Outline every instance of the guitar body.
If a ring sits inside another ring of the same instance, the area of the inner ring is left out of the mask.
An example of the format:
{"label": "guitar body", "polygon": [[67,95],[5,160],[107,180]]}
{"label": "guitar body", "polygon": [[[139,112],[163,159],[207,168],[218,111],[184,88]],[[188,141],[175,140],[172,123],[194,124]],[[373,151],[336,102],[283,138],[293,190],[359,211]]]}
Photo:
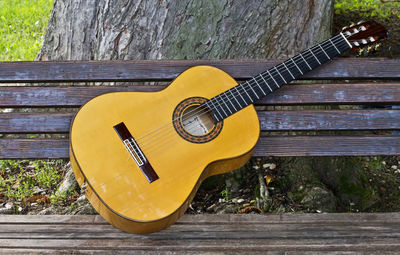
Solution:
{"label": "guitar body", "polygon": [[[187,70],[180,75],[164,90],[157,92],[120,92],[104,94],[91,100],[82,107],[74,118],[71,128],[70,145],[71,164],[79,184],[87,183],[86,195],[93,206],[103,217],[113,225],[127,232],[140,233],[150,233],[167,227],[175,222],[186,210],[193,198],[202,180],[209,176],[224,173],[241,167],[249,160],[260,133],[258,117],[252,104],[216,124],[210,122],[210,115],[198,107],[204,100],[209,99],[237,85],[236,81],[222,70],[209,66],[197,66]],[[156,176],[151,181],[129,152],[116,128],[119,123],[123,123],[137,143]],[[179,119],[179,117],[196,115],[194,119]],[[200,118],[200,125],[192,124]]]}

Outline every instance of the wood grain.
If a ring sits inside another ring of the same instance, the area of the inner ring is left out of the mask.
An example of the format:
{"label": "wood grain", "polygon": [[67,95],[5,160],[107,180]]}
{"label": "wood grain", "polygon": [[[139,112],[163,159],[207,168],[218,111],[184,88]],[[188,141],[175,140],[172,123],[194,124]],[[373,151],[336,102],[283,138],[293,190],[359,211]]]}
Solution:
{"label": "wood grain", "polygon": [[185,215],[174,225],[163,231],[143,236],[123,232],[116,229],[102,220],[98,215],[89,216],[53,215],[46,216],[0,215],[0,248],[10,254],[28,251],[37,254],[44,251],[51,253],[63,251],[70,253],[76,252],[83,253],[96,253],[103,252],[122,253],[135,251],[140,254],[147,254],[204,253],[211,254],[252,252],[259,254],[280,254],[284,252],[295,254],[301,251],[311,254],[336,254],[341,251],[350,254],[362,253],[375,254],[381,253],[390,254],[395,254],[400,248],[399,240],[400,236],[400,213],[374,213],[346,214],[335,213],[331,214],[283,214],[247,215]]}
{"label": "wood grain", "polygon": [[53,158],[53,159],[60,158],[69,158],[68,147],[70,142],[66,139],[0,139],[0,159],[20,159],[29,158],[36,159]]}
{"label": "wood grain", "polygon": [[[258,114],[262,131],[277,131],[302,130],[306,131],[329,130],[393,130],[400,129],[400,111],[396,110],[318,110],[298,111],[295,110],[291,111],[259,111]],[[9,133],[33,133],[37,134],[44,133],[68,133],[74,113],[4,113],[0,115],[0,133],[8,134]]]}
{"label": "wood grain", "polygon": [[[251,214],[247,215],[239,214],[184,214],[177,222],[177,224],[193,224],[194,221],[197,225],[213,223],[216,224],[230,224],[236,222],[247,224],[307,224],[311,223],[320,224],[345,224],[348,222],[353,222],[361,225],[368,222],[378,224],[400,224],[400,212],[387,212],[385,213],[333,213],[313,214],[305,213],[293,214],[289,213],[281,214]],[[77,224],[92,224],[110,225],[99,215],[47,215],[44,217],[37,215],[0,215],[0,225],[5,224],[56,224],[60,225]]]}
{"label": "wood grain", "polygon": [[276,136],[272,137],[262,137],[259,141],[254,152],[253,156],[346,156],[375,155],[400,155],[400,136]]}
{"label": "wood grain", "polygon": [[74,115],[73,113],[2,113],[0,116],[0,133],[5,133],[3,134],[12,133],[65,133],[69,132],[70,125]]}
{"label": "wood grain", "polygon": [[[376,155],[400,155],[400,136],[391,136],[275,136],[261,137],[257,145],[253,156],[356,156],[367,155],[371,156]],[[45,158],[69,158],[68,143],[68,139],[0,139],[0,159]]]}
{"label": "wood grain", "polygon": [[[97,61],[39,62],[0,62],[0,83],[37,82],[67,82],[104,81],[152,81],[171,80],[188,68],[197,65],[211,65],[219,68],[225,71],[237,79],[247,79],[261,72],[282,62],[284,60],[140,60],[136,61]],[[339,58],[305,75],[302,79],[391,79],[400,78],[400,59],[371,58],[367,59],[349,58]]]}
{"label": "wood grain", "polygon": [[[351,84],[320,84],[292,85],[286,86],[278,90],[255,103],[258,105],[295,105],[326,104],[399,104],[400,100],[400,83],[353,83]],[[131,91],[154,92],[165,88],[165,86],[84,86],[59,87],[39,86],[32,87],[20,86],[8,86],[4,87],[0,87],[0,107],[79,107],[91,99],[101,94],[113,92]]]}

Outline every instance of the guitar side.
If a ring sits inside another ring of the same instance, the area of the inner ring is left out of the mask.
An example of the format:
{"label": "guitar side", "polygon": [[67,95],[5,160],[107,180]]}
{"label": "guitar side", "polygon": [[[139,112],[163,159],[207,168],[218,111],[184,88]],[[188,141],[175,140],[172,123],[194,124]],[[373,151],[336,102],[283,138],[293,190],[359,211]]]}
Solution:
{"label": "guitar side", "polygon": [[[186,98],[211,98],[238,84],[228,74],[216,68],[208,66],[197,66],[189,69],[176,78],[169,87],[159,92],[120,92],[106,94],[95,98],[83,106],[76,116],[71,127],[71,138],[70,146],[71,164],[79,184],[87,183],[86,195],[93,206],[105,219],[115,226],[127,232],[146,233],[157,231],[171,225],[182,215],[189,205],[202,181],[208,176],[227,172],[241,167],[250,157],[259,136],[259,123],[254,107],[250,105],[224,120],[221,129],[209,140],[198,142],[192,142],[179,133],[171,122],[178,107]],[[125,146],[113,127],[119,123],[124,123],[137,141],[158,177],[155,181],[150,182],[128,153]]]}

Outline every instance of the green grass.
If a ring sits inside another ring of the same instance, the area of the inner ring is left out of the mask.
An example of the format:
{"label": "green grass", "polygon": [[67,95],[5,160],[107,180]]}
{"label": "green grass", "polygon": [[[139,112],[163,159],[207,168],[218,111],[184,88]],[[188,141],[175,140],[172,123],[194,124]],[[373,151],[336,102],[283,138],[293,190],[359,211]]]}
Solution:
{"label": "green grass", "polygon": [[47,26],[49,16],[53,6],[53,0],[0,0],[0,61],[23,61],[34,60],[34,59],[39,51]]}
{"label": "green grass", "polygon": [[24,160],[19,161],[11,160],[0,160],[0,194],[2,194],[9,199],[16,201],[20,201],[25,198],[33,196],[36,188],[43,190],[47,194],[52,194],[57,187],[63,176],[63,172],[58,170],[64,162],[51,162],[51,163],[41,160],[32,161]]}
{"label": "green grass", "polygon": [[394,17],[400,18],[400,2],[389,2],[383,3],[379,0],[336,0],[334,5],[335,13],[340,15],[343,14],[348,15],[353,12],[357,13],[361,17],[366,19],[377,18],[384,19],[388,19]]}

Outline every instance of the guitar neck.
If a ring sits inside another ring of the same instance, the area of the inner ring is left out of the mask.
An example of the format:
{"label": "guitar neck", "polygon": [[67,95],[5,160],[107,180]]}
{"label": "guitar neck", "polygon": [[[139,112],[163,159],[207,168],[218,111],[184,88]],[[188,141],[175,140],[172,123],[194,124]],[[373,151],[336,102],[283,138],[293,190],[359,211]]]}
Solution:
{"label": "guitar neck", "polygon": [[343,34],[341,33],[333,37],[304,51],[301,53],[247,80],[228,90],[208,100],[205,104],[211,110],[216,122],[219,122],[261,98],[271,93],[277,89],[325,63],[346,51],[352,47]]}

